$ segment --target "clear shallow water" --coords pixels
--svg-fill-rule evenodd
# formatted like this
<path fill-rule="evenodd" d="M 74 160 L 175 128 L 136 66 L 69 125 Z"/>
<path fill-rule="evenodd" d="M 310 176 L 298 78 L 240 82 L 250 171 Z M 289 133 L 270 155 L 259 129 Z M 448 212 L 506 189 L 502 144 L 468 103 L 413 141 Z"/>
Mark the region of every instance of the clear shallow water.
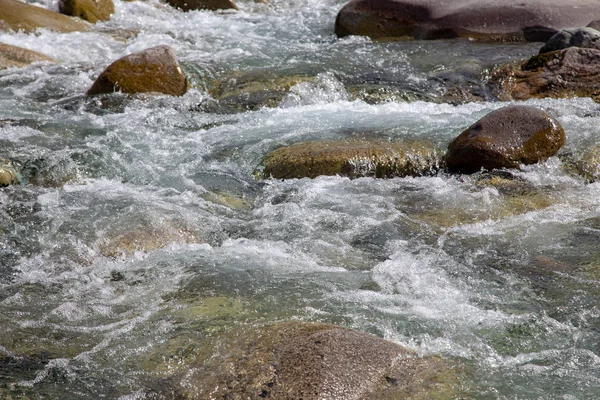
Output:
<path fill-rule="evenodd" d="M 335 16 L 344 1 L 271 1 L 270 5 L 240 1 L 240 13 L 178 12 L 152 2 L 116 2 L 116 16 L 92 33 L 0 34 L 0 41 L 46 53 L 61 62 L 0 72 L 0 155 L 20 163 L 24 185 L 0 189 L 0 388 L 31 398 L 142 398 L 188 367 L 198 343 L 234 326 L 266 323 L 294 318 L 340 324 L 374 333 L 419 351 L 466 364 L 471 397 L 495 399 L 592 399 L 600 396 L 599 272 L 600 186 L 570 173 L 559 157 L 516 173 L 517 187 L 491 186 L 480 176 L 439 176 L 383 180 L 322 177 L 312 180 L 258 181 L 252 176 L 262 157 L 276 147 L 308 140 L 362 137 L 429 139 L 443 147 L 473 121 L 506 104 L 482 102 L 454 105 L 423 101 L 370 104 L 353 98 L 345 88 L 360 81 L 392 86 L 424 98 L 442 93 L 445 80 L 469 78 L 475 84 L 481 69 L 536 53 L 537 45 L 492 45 L 462 41 L 374 43 L 359 37 L 338 40 L 332 35 Z M 318 76 L 317 82 L 296 84 L 278 107 L 233 114 L 201 112 L 197 106 L 211 96 L 199 87 L 181 98 L 117 99 L 119 107 L 110 110 L 82 97 L 100 71 L 116 58 L 158 44 L 172 45 L 183 62 L 204 68 L 219 78 L 242 70 Z M 587 99 L 529 101 L 553 114 L 564 125 L 568 140 L 560 155 L 578 155 L 598 139 L 599 105 Z"/>

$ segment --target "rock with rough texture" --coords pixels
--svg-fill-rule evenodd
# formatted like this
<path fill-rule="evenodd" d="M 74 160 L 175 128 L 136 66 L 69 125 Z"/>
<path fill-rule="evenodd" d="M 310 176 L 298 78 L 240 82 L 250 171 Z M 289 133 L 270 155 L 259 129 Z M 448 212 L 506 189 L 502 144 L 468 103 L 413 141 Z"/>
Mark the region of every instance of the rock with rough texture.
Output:
<path fill-rule="evenodd" d="M 114 11 L 114 5 L 113 0 L 59 0 L 58 4 L 60 13 L 71 16 L 78 17 L 92 23 L 109 20 Z"/>
<path fill-rule="evenodd" d="M 392 142 L 380 140 L 369 140 L 357 141 L 323 141 L 300 143 L 277 149 L 267 155 L 263 161 L 264 168 L 262 175 L 267 178 L 287 179 L 294 178 L 314 178 L 321 175 L 339 175 L 354 178 L 364 176 L 373 176 L 379 178 L 384 178 L 402 176 L 418 176 L 431 174 L 440 169 L 440 153 L 432 143 L 425 141 Z"/>
<path fill-rule="evenodd" d="M 300 399 L 311 400 L 324 399 L 337 400 L 454 398 L 458 393 L 456 375 L 438 357 L 419 357 L 416 353 L 401 346 L 366 333 L 329 325 L 294 322 L 288 322 L 257 329 L 252 332 L 237 335 L 230 341 L 221 338 L 211 351 L 220 357 L 202 355 L 198 363 L 185 378 L 185 388 L 179 398 L 188 399 L 261 399 L 285 400 Z"/>
<path fill-rule="evenodd" d="M 590 182 L 596 182 L 600 177 L 600 145 L 599 145 L 589 147 L 578 159 L 574 160 L 574 165 L 577 173 Z"/>
<path fill-rule="evenodd" d="M 17 31 L 21 30 L 29 33 L 41 28 L 62 32 L 86 31 L 89 30 L 89 25 L 79 20 L 46 9 L 21 2 L 17 0 L 0 0 L 0 30 L 6 31 L 9 30 Z"/>
<path fill-rule="evenodd" d="M 446 161 L 449 170 L 457 172 L 471 173 L 476 172 L 484 168 L 488 170 L 506 168 L 517 168 L 522 164 L 533 164 L 552 156 L 565 144 L 565 134 L 561 125 L 551 116 L 547 113 L 534 107 L 513 105 L 491 112 L 464 131 L 449 144 Z"/>
<path fill-rule="evenodd" d="M 600 94 L 600 50 L 575 47 L 571 47 L 566 49 L 537 55 L 526 61 L 516 64 L 507 64 L 492 71 L 489 85 L 497 98 L 503 101 L 516 100 L 527 100 L 533 98 L 556 98 L 591 97 L 596 100 Z"/>
<path fill-rule="evenodd" d="M 540 54 L 572 47 L 576 47 L 600 49 L 600 31 L 586 26 L 585 28 L 569 29 L 561 31 L 552 36 L 539 51 Z"/>
<path fill-rule="evenodd" d="M 600 18 L 600 9 L 597 2 L 592 0 L 574 0 L 567 2 L 560 0 L 505 0 L 501 2 L 494 0 L 483 0 L 479 1 L 463 0 L 444 1 L 440 0 L 351 0 L 340 12 L 337 17 L 335 29 L 337 36 L 364 35 L 374 39 L 408 37 L 423 39 L 435 39 L 459 37 L 470 37 L 478 39 L 514 41 L 545 41 L 558 30 L 576 26 L 585 26 L 593 20 Z"/>
<path fill-rule="evenodd" d="M 220 10 L 233 9 L 237 10 L 238 8 L 233 0 L 165 0 L 168 4 L 183 11 L 200 10 Z"/>
<path fill-rule="evenodd" d="M 88 95 L 106 94 L 116 92 L 121 92 L 130 94 L 156 92 L 179 97 L 187 92 L 189 86 L 188 81 L 177 61 L 174 50 L 170 46 L 162 45 L 126 56 L 114 62 L 103 71 L 88 91 Z"/>
<path fill-rule="evenodd" d="M 11 45 L 0 43 L 0 69 L 11 68 L 21 68 L 35 62 L 56 62 L 52 58 L 37 52 Z"/>

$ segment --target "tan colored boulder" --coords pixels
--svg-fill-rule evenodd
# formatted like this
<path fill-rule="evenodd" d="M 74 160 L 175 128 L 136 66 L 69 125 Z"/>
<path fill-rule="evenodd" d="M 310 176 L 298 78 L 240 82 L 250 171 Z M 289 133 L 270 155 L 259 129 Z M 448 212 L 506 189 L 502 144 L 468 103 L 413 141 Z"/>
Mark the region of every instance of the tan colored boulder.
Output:
<path fill-rule="evenodd" d="M 101 73 L 87 93 L 89 95 L 106 94 L 116 92 L 121 92 L 130 94 L 155 92 L 175 96 L 180 96 L 186 93 L 189 87 L 188 81 L 177 60 L 174 50 L 170 46 L 162 45 L 126 56 L 112 63 Z"/>
<path fill-rule="evenodd" d="M 95 23 L 99 21 L 108 21 L 114 12 L 114 5 L 113 0 L 60 0 L 58 4 L 60 13 L 71 16 L 78 17 L 91 23 Z"/>
<path fill-rule="evenodd" d="M 10 30 L 17 31 L 21 30 L 29 33 L 41 28 L 62 32 L 85 31 L 90 29 L 89 25 L 82 21 L 39 7 L 27 4 L 17 0 L 0 0 L 0 29 L 5 31 Z"/>
<path fill-rule="evenodd" d="M 556 98 L 589 97 L 596 99 L 600 94 L 600 50 L 587 48 L 571 47 L 566 49 L 537 55 L 526 61 L 516 64 L 507 64 L 492 71 L 489 84 L 497 98 L 503 101 L 516 100 L 527 100 L 533 98 Z"/>
<path fill-rule="evenodd" d="M 40 53 L 26 49 L 2 43 L 0 43 L 0 69 L 11 68 L 21 68 L 35 62 L 56 62 L 52 58 Z"/>
<path fill-rule="evenodd" d="M 449 144 L 446 160 L 448 169 L 455 172 L 471 173 L 479 171 L 483 168 L 488 170 L 506 168 L 517 168 L 522 164 L 533 164 L 552 156 L 565 144 L 565 134 L 563 128 L 554 118 L 544 111 L 531 106 L 513 105 L 496 110 L 485 116 L 465 130 Z"/>
<path fill-rule="evenodd" d="M 200 10 L 220 10 L 233 9 L 237 10 L 238 8 L 233 0 L 165 0 L 168 4 L 183 11 Z"/>
<path fill-rule="evenodd" d="M 439 169 L 441 160 L 440 153 L 433 144 L 427 141 L 416 141 L 392 142 L 381 140 L 355 140 L 353 141 L 323 141 L 300 143 L 277 149 L 267 155 L 263 161 L 264 168 L 262 174 L 266 178 L 272 177 L 279 179 L 302 178 L 314 178 L 321 175 L 339 175 L 354 178 L 364 176 L 373 176 L 379 178 L 385 178 L 401 176 L 416 176 L 432 174 Z"/>
<path fill-rule="evenodd" d="M 180 398 L 185 399 L 257 399 L 288 400 L 297 399 L 362 400 L 454 398 L 459 395 L 460 385 L 456 373 L 437 357 L 420 357 L 414 352 L 399 345 L 366 333 L 329 325 L 298 322 L 288 322 L 239 333 L 230 340 L 222 336 L 206 354 L 201 354 L 197 363 L 184 378 L 185 383 Z M 220 355 L 213 358 L 210 353 Z"/>
<path fill-rule="evenodd" d="M 18 176 L 17 172 L 13 163 L 7 160 L 0 159 L 0 187 L 4 187 L 12 185 L 18 184 Z"/>
<path fill-rule="evenodd" d="M 518 40 L 545 41 L 558 30 L 578 26 L 584 26 L 596 19 L 600 19 L 600 8 L 594 0 L 574 0 L 566 2 L 562 0 L 482 0 L 475 2 L 471 0 L 455 0 L 451 1 L 433 0 L 351 0 L 339 13 L 336 20 L 335 31 L 338 36 L 363 35 L 376 39 L 407 37 L 422 39 L 433 39 L 459 37 L 469 37 L 479 39 L 513 41 Z"/>

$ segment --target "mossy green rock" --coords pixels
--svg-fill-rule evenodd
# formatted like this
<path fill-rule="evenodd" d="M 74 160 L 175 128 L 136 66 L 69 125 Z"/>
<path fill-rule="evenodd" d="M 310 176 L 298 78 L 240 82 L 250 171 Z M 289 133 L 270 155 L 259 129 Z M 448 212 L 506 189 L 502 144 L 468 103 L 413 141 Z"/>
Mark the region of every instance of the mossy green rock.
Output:
<path fill-rule="evenodd" d="M 11 68 L 21 68 L 35 62 L 56 62 L 52 58 L 37 52 L 11 45 L 0 43 L 0 69 Z"/>
<path fill-rule="evenodd" d="M 32 32 L 40 28 L 44 28 L 56 31 L 63 32 L 86 31 L 90 29 L 88 24 L 73 18 L 39 7 L 35 6 L 16 0 L 0 0 L 0 30 L 24 31 L 28 33 Z"/>
<path fill-rule="evenodd" d="M 237 10 L 238 8 L 233 0 L 165 0 L 168 4 L 183 11 L 200 10 L 206 9 L 207 10 L 220 10 L 233 9 Z"/>
<path fill-rule="evenodd" d="M 114 5 L 113 0 L 60 0 L 58 4 L 60 13 L 67 15 L 81 18 L 92 23 L 109 20 L 114 11 Z"/>
<path fill-rule="evenodd" d="M 542 110 L 529 106 L 513 105 L 496 110 L 490 113 L 465 130 L 449 144 L 446 160 L 447 167 L 452 171 L 467 173 L 477 172 L 483 168 L 488 170 L 506 168 L 517 168 L 522 164 L 533 164 L 551 157 L 564 145 L 566 138 L 562 126 L 551 116 Z"/>
<path fill-rule="evenodd" d="M 566 49 L 549 52 L 534 56 L 527 60 L 516 64 L 506 64 L 492 71 L 489 84 L 495 96 L 502 101 L 519 100 L 526 100 L 534 98 L 557 98 L 590 97 L 597 101 L 600 94 L 600 49 L 571 47 Z"/>
<path fill-rule="evenodd" d="M 174 96 L 181 96 L 186 93 L 189 87 L 189 83 L 178 62 L 174 51 L 170 46 L 161 45 L 124 57 L 112 63 L 101 73 L 87 93 L 89 95 L 107 94 L 119 91 L 130 94 L 156 92 Z"/>
<path fill-rule="evenodd" d="M 416 353 L 401 346 L 366 333 L 329 325 L 298 322 L 287 322 L 237 333 L 226 338 L 221 336 L 207 354 L 203 354 L 184 379 L 185 387 L 182 391 L 180 399 L 252 399 L 267 398 L 275 400 L 314 399 L 346 400 L 387 399 L 445 399 L 456 398 L 459 384 L 456 374 L 438 357 L 419 357 Z M 208 354 L 219 354 L 218 358 Z"/>
<path fill-rule="evenodd" d="M 420 141 L 390 142 L 381 140 L 358 140 L 354 141 L 323 141 L 300 143 L 277 149 L 267 155 L 263 162 L 264 167 L 262 175 L 266 178 L 270 177 L 279 179 L 300 178 L 314 178 L 321 175 L 339 175 L 353 178 L 365 176 L 371 176 L 382 178 L 425 175 L 435 173 L 440 167 L 441 159 L 439 150 L 429 141 Z"/>

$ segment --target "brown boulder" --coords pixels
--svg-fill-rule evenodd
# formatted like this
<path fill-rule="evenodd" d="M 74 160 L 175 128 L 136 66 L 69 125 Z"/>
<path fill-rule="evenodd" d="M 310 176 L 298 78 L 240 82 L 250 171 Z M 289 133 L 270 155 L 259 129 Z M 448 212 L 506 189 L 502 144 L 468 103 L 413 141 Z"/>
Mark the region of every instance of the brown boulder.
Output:
<path fill-rule="evenodd" d="M 15 0 L 0 0 L 0 30 L 12 30 L 17 31 L 22 30 L 29 33 L 34 31 L 40 28 L 44 28 L 56 31 L 63 32 L 84 31 L 89 30 L 89 25 L 83 22 L 55 12 L 39 7 L 31 5 Z"/>
<path fill-rule="evenodd" d="M 37 52 L 15 46 L 8 45 L 0 42 L 0 69 L 11 68 L 15 67 L 20 68 L 35 62 L 47 61 L 48 62 L 56 62 L 52 58 Z"/>
<path fill-rule="evenodd" d="M 600 93 L 600 50 L 587 48 L 571 47 L 566 49 L 537 55 L 526 61 L 516 64 L 507 64 L 493 71 L 489 83 L 494 93 L 500 100 L 507 101 L 512 99 L 523 100 L 548 97 L 553 98 L 588 97 L 597 98 Z"/>
<path fill-rule="evenodd" d="M 162 45 L 126 56 L 114 62 L 103 71 L 88 91 L 88 95 L 106 94 L 118 91 L 129 94 L 155 92 L 178 96 L 185 94 L 189 86 L 188 81 L 177 61 L 174 50 L 170 46 Z"/>
<path fill-rule="evenodd" d="M 17 171 L 13 163 L 8 160 L 0 159 L 0 187 L 3 187 L 18 184 L 19 180 Z"/>
<path fill-rule="evenodd" d="M 58 4 L 60 13 L 81 18 L 92 23 L 109 20 L 114 11 L 114 5 L 113 0 L 59 0 Z"/>
<path fill-rule="evenodd" d="M 432 143 L 425 141 L 392 142 L 381 140 L 356 140 L 352 141 L 323 141 L 300 143 L 277 149 L 267 155 L 263 161 L 264 168 L 262 174 L 266 178 L 272 177 L 278 179 L 303 178 L 314 178 L 321 175 L 339 175 L 354 178 L 365 176 L 373 176 L 379 178 L 385 178 L 401 176 L 418 176 L 432 174 L 438 170 L 441 160 L 440 153 Z"/>
<path fill-rule="evenodd" d="M 558 30 L 576 26 L 584 26 L 593 20 L 600 18 L 600 8 L 595 2 L 587 0 L 575 0 L 567 2 L 560 0 L 505 0 L 501 2 L 494 0 L 483 0 L 476 2 L 465 0 L 442 1 L 438 0 L 351 0 L 337 15 L 335 30 L 338 36 L 357 35 L 365 35 L 374 39 L 408 37 L 423 39 L 433 39 L 459 37 L 470 37 L 479 39 L 512 41 L 517 40 L 544 41 Z"/>
<path fill-rule="evenodd" d="M 504 168 L 517 168 L 522 164 L 533 164 L 554 155 L 565 144 L 565 136 L 563 128 L 554 118 L 545 112 L 534 107 L 513 105 L 496 110 L 490 113 L 465 130 L 449 144 L 446 160 L 447 166 L 451 171 L 469 173 L 477 172 L 483 168 L 488 170 Z"/>
<path fill-rule="evenodd" d="M 168 4 L 183 11 L 200 10 L 206 9 L 207 10 L 213 10 L 233 9 L 237 10 L 238 8 L 233 0 L 165 0 Z"/>
<path fill-rule="evenodd" d="M 222 337 L 211 351 L 220 357 L 212 357 L 208 354 L 204 354 L 185 379 L 185 388 L 180 398 L 217 399 L 255 399 L 266 398 L 276 400 L 303 399 L 307 400 L 326 399 L 337 400 L 455 398 L 458 394 L 456 375 L 438 357 L 419 357 L 416 353 L 401 346 L 366 333 L 329 325 L 294 322 L 288 322 L 257 329 L 251 332 L 236 335 L 231 342 Z"/>

